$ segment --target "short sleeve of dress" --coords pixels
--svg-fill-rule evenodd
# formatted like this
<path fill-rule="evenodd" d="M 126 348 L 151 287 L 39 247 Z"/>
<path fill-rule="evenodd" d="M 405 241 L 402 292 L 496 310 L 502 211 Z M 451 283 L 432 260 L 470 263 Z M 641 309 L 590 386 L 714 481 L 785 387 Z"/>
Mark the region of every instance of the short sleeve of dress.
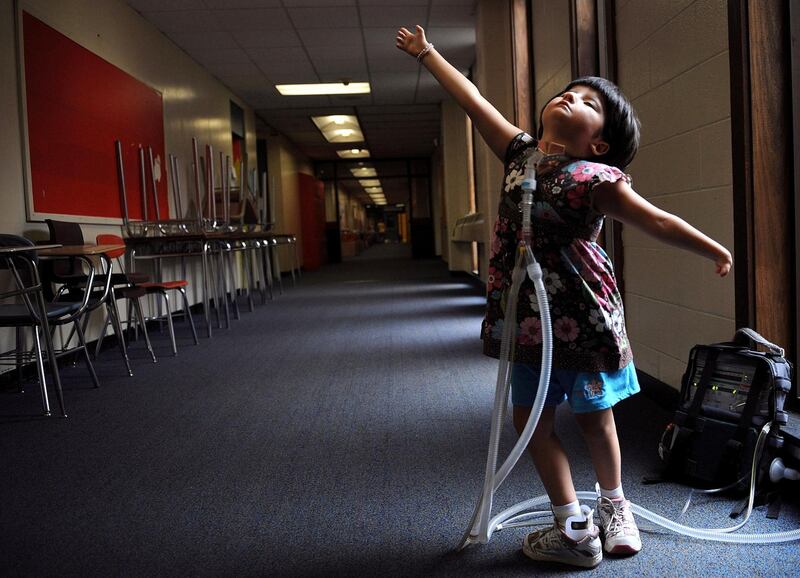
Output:
<path fill-rule="evenodd" d="M 504 161 L 504 165 L 506 166 L 521 152 L 530 146 L 536 141 L 532 136 L 525 132 L 521 132 L 511 140 L 506 150 Z"/>
<path fill-rule="evenodd" d="M 614 183 L 623 180 L 629 185 L 633 182 L 630 175 L 625 173 L 616 167 L 602 164 L 594 164 L 596 170 L 589 181 L 589 193 L 591 201 L 590 205 L 595 212 L 594 205 L 593 192 L 595 187 L 599 184 L 605 182 L 609 182 Z"/>
<path fill-rule="evenodd" d="M 623 179 L 628 184 L 632 184 L 632 178 L 627 174 L 616 167 L 607 165 L 598 165 L 601 167 L 593 176 L 591 184 L 592 188 L 597 184 L 604 182 L 616 182 Z"/>

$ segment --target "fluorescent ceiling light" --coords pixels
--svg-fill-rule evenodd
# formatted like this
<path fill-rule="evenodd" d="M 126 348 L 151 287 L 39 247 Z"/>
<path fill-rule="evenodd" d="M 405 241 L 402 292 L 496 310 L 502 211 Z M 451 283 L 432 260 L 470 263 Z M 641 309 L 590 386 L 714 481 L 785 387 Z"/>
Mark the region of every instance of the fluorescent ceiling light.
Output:
<path fill-rule="evenodd" d="M 354 149 L 336 150 L 337 154 L 342 158 L 365 158 L 370 156 L 370 151 L 367 149 L 352 148 Z"/>
<path fill-rule="evenodd" d="M 350 115 L 328 115 L 326 116 L 314 116 L 310 118 L 329 142 L 362 142 L 364 139 L 357 117 Z"/>
<path fill-rule="evenodd" d="M 354 177 L 376 177 L 377 175 L 376 169 L 373 167 L 359 167 L 357 168 L 351 168 L 350 170 Z"/>
<path fill-rule="evenodd" d="M 370 84 L 367 82 L 352 82 L 347 84 L 341 83 L 300 84 L 275 85 L 281 95 L 293 96 L 302 95 L 321 95 L 344 94 L 359 94 L 370 93 Z"/>
<path fill-rule="evenodd" d="M 380 180 L 378 179 L 362 179 L 358 181 L 360 183 L 362 187 L 380 187 L 381 185 Z"/>

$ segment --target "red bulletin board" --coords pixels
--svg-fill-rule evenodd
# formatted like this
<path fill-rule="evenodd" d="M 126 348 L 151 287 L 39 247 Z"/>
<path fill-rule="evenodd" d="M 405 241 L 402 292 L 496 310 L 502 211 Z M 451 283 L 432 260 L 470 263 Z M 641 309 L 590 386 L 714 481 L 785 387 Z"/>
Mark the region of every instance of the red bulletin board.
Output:
<path fill-rule="evenodd" d="M 169 211 L 164 142 L 163 105 L 161 93 L 121 70 L 68 38 L 23 10 L 22 16 L 25 94 L 29 167 L 29 218 L 40 219 L 50 215 L 81 217 L 84 221 L 120 219 L 123 215 L 115 157 L 115 140 L 122 141 L 129 218 L 143 219 L 141 184 L 138 148 L 144 146 L 147 167 L 147 148 L 152 146 L 161 218 L 168 218 Z M 146 178 L 148 185 L 148 218 L 155 219 L 151 176 L 148 169 Z"/>

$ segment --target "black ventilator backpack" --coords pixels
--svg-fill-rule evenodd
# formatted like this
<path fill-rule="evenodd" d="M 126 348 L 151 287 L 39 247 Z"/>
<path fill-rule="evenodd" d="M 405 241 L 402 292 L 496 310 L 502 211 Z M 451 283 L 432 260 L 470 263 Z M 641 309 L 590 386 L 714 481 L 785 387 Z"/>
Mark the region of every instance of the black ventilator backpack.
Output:
<path fill-rule="evenodd" d="M 666 467 L 662 478 L 686 483 L 699 488 L 725 488 L 742 491 L 749 489 L 752 480 L 757 486 L 768 479 L 767 471 L 772 458 L 782 445 L 780 427 L 788 423 L 783 403 L 791 385 L 793 367 L 785 358 L 783 349 L 771 343 L 751 329 L 743 328 L 736 331 L 733 341 L 706 345 L 696 345 L 691 351 L 687 368 L 682 380 L 679 405 L 671 422 L 662 435 L 658 452 Z M 766 351 L 755 350 L 758 345 L 764 346 Z"/>

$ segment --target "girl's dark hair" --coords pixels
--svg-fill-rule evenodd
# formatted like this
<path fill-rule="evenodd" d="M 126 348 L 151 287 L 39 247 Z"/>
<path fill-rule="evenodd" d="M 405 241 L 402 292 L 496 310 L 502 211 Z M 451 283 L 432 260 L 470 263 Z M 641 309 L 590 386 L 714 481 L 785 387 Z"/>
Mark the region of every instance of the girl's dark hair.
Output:
<path fill-rule="evenodd" d="M 640 138 L 640 123 L 634 110 L 629 100 L 614 83 L 604 78 L 592 76 L 585 76 L 572 81 L 558 94 L 560 95 L 576 86 L 587 86 L 598 92 L 603 100 L 604 116 L 603 139 L 609 144 L 609 151 L 604 155 L 596 157 L 597 161 L 625 170 L 633 159 L 638 149 Z M 540 111 L 537 137 L 541 138 L 543 133 L 542 116 Z"/>

